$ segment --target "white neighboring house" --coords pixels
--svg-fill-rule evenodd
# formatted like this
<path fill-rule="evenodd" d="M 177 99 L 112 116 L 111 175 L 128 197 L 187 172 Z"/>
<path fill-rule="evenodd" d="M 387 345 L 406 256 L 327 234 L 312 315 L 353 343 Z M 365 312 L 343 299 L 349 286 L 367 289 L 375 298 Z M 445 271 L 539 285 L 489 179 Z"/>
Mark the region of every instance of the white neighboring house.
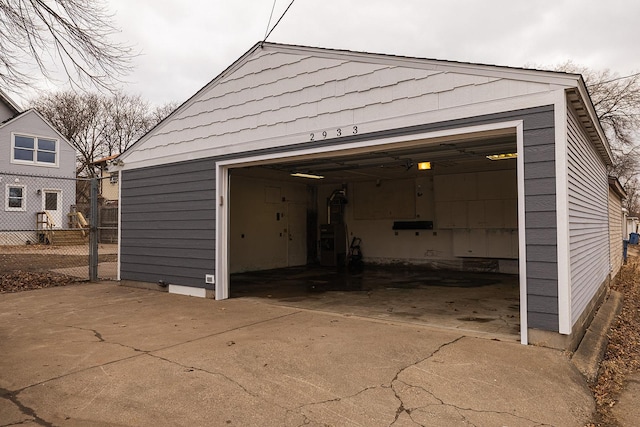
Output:
<path fill-rule="evenodd" d="M 0 245 L 12 245 L 38 242 L 37 223 L 38 213 L 47 211 L 49 220 L 49 227 L 55 229 L 68 228 L 68 214 L 76 201 L 76 183 L 75 179 L 76 167 L 76 152 L 69 142 L 34 109 L 23 111 L 8 97 L 0 91 L 0 191 L 2 195 L 2 207 L 0 211 Z"/>

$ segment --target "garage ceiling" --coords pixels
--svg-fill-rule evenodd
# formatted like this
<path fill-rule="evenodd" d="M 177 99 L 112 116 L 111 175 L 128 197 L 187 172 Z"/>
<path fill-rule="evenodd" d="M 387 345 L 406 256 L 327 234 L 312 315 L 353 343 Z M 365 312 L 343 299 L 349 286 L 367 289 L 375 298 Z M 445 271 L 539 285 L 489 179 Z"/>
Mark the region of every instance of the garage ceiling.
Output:
<path fill-rule="evenodd" d="M 410 145 L 398 144 L 378 148 L 377 150 L 345 155 L 333 154 L 319 157 L 268 164 L 264 164 L 258 167 L 245 168 L 243 174 L 257 176 L 288 177 L 292 173 L 305 173 L 324 176 L 323 182 L 337 182 L 376 178 L 381 179 L 390 179 L 406 177 L 417 172 L 417 163 L 430 161 L 434 169 L 468 165 L 472 163 L 504 163 L 502 162 L 492 162 L 485 157 L 496 154 L 516 152 L 516 135 L 510 134 L 478 138 L 450 139 L 438 141 L 412 141 Z"/>

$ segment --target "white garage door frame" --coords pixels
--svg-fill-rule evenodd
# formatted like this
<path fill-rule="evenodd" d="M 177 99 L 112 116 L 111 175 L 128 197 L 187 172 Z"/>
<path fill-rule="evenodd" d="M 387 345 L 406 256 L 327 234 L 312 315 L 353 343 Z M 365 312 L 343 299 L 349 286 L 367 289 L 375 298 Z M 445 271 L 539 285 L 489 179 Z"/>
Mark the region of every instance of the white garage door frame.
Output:
<path fill-rule="evenodd" d="M 520 301 L 520 340 L 522 344 L 528 344 L 527 323 L 526 243 L 524 188 L 524 144 L 522 119 L 453 129 L 389 137 L 372 140 L 364 140 L 356 142 L 297 150 L 290 152 L 261 154 L 216 162 L 216 242 L 215 299 L 228 299 L 230 287 L 229 270 L 229 175 L 230 169 L 327 157 L 334 155 L 338 156 L 353 155 L 374 151 L 383 147 L 388 149 L 390 145 L 394 148 L 429 145 L 431 143 L 441 142 L 442 138 L 481 136 L 495 134 L 515 133 L 517 148 L 518 226 L 519 244 L 519 279 Z"/>

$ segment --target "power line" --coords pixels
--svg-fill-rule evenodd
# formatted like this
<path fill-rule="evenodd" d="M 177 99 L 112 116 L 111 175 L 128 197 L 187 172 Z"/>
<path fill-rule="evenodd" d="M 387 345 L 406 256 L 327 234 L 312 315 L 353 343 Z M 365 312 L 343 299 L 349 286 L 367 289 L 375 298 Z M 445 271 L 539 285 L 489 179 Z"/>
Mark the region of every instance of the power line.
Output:
<path fill-rule="evenodd" d="M 274 12 L 277 0 L 274 0 L 270 16 L 268 22 L 267 27 L 265 31 L 265 35 L 263 41 L 264 42 L 268 36 L 269 29 L 271 21 L 273 16 L 273 12 Z"/>
<path fill-rule="evenodd" d="M 589 87 L 594 86 L 598 84 L 605 84 L 621 80 L 635 77 L 640 76 L 640 72 L 629 75 L 618 77 L 611 79 L 607 81 L 599 82 L 595 84 L 589 85 Z"/>
<path fill-rule="evenodd" d="M 293 4 L 295 0 L 292 0 L 290 4 L 287 7 L 281 16 L 271 29 L 266 35 L 263 41 L 263 43 L 266 41 L 269 36 L 281 21 L 287 12 Z M 275 6 L 275 0 L 274 2 L 274 8 Z"/>

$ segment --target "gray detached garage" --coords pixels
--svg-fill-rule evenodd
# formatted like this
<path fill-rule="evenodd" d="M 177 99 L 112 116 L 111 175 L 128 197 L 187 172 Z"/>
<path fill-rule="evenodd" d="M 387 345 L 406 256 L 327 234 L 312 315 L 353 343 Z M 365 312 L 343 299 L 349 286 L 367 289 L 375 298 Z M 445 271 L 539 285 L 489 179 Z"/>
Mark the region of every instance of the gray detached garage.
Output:
<path fill-rule="evenodd" d="M 230 274 L 312 264 L 333 268 L 347 262 L 348 248 L 354 237 L 362 239 L 364 263 L 380 265 L 392 264 L 510 274 L 519 276 L 520 341 L 572 349 L 581 337 L 622 258 L 616 232 L 609 232 L 609 217 L 616 217 L 621 193 L 610 194 L 607 168 L 612 165 L 611 152 L 580 75 L 266 43 L 260 42 L 120 156 L 121 196 L 119 280 L 168 284 L 171 292 L 224 299 L 230 296 Z"/>

